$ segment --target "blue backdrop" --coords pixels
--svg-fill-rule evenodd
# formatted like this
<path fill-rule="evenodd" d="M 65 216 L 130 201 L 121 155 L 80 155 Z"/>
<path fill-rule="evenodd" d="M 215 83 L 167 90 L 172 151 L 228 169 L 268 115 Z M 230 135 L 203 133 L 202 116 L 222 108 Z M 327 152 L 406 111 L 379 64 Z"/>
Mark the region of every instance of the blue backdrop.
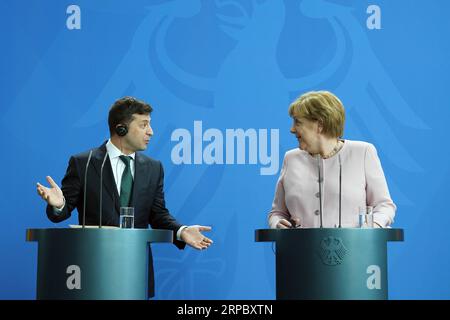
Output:
<path fill-rule="evenodd" d="M 70 155 L 99 145 L 108 138 L 107 112 L 114 99 L 131 94 L 153 105 L 152 123 L 155 133 L 146 154 L 162 161 L 166 170 L 165 189 L 168 208 L 182 223 L 211 225 L 214 245 L 203 253 L 189 248 L 181 252 L 169 244 L 154 245 L 157 299 L 275 299 L 274 258 L 270 244 L 254 242 L 254 229 L 265 228 L 284 152 L 297 146 L 297 141 L 289 132 L 291 121 L 287 113 L 289 102 L 307 90 L 325 89 L 335 92 L 345 104 L 347 116 L 345 138 L 373 142 L 378 149 L 393 199 L 398 207 L 394 227 L 405 228 L 405 243 L 389 243 L 389 275 L 390 297 L 396 299 L 450 299 L 449 209 L 446 204 L 450 150 L 448 141 L 450 64 L 450 2 L 443 0 L 426 1 L 396 0 L 245 0 L 101 1 L 1 0 L 0 96 L 2 139 L 0 210 L 2 225 L 0 233 L 0 299 L 33 299 L 35 295 L 37 244 L 25 242 L 25 228 L 66 227 L 77 222 L 76 212 L 69 221 L 54 225 L 46 219 L 44 202 L 36 195 L 35 184 L 49 174 L 59 183 L 64 175 Z M 232 135 L 247 134 L 247 144 L 232 146 Z"/>

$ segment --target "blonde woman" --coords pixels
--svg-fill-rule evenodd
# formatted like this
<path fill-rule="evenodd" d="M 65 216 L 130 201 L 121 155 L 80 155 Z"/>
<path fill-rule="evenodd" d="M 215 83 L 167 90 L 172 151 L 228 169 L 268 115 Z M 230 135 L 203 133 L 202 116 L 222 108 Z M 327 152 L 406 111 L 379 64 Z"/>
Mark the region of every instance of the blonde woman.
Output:
<path fill-rule="evenodd" d="M 345 111 L 342 103 L 335 95 L 327 91 L 314 91 L 303 94 L 289 106 L 289 115 L 294 119 L 290 132 L 295 135 L 299 143 L 299 148 L 288 151 L 285 155 L 271 210 L 268 217 L 269 227 L 274 228 L 290 228 L 294 227 L 315 228 L 320 226 L 320 195 L 322 204 L 322 227 L 335 227 L 339 225 L 339 198 L 341 194 L 341 227 L 359 227 L 359 207 L 373 206 L 374 226 L 384 228 L 388 227 L 393 223 L 396 207 L 390 196 L 383 170 L 376 149 L 371 143 L 342 139 L 345 119 Z M 319 165 L 321 169 L 322 192 L 319 196 Z"/>

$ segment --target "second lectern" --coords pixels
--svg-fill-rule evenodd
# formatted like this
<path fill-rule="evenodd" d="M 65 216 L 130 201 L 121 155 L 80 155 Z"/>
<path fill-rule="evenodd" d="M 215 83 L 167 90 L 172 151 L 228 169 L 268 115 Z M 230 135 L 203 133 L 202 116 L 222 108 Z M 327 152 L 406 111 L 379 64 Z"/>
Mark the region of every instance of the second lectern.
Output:
<path fill-rule="evenodd" d="M 388 299 L 387 254 L 387 241 L 403 241 L 403 229 L 381 229 L 321 228 L 319 229 L 266 229 L 256 230 L 256 241 L 272 241 L 276 243 L 276 299 L 325 299 L 329 300 L 340 299 Z"/>

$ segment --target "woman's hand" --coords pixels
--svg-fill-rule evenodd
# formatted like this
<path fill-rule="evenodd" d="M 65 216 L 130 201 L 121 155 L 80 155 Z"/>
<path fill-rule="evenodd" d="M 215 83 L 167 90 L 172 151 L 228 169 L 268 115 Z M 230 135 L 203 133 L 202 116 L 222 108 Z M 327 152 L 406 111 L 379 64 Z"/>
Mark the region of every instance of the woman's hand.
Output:
<path fill-rule="evenodd" d="M 295 228 L 300 226 L 300 219 L 296 218 L 293 218 L 289 220 L 285 219 L 280 219 L 277 224 L 276 227 L 278 229 L 284 229 Z"/>

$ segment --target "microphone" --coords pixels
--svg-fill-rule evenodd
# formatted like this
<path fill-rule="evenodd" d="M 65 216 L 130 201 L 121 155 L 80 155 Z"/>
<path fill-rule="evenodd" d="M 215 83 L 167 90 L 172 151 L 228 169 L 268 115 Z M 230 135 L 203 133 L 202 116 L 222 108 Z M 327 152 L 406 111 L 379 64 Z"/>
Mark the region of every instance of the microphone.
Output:
<path fill-rule="evenodd" d="M 318 174 L 319 192 L 319 206 L 320 224 L 320 228 L 323 228 L 323 224 L 322 205 L 322 184 L 321 165 L 321 158 L 319 153 L 317 156 Z"/>
<path fill-rule="evenodd" d="M 339 226 L 337 227 L 342 228 L 341 221 L 341 202 L 342 194 L 341 189 L 342 191 L 342 166 L 340 154 L 338 154 L 339 170 Z"/>
<path fill-rule="evenodd" d="M 108 153 L 106 152 L 101 166 L 100 175 L 100 189 L 99 204 L 99 208 L 100 212 L 99 217 L 99 228 L 103 227 L 102 226 L 102 192 L 103 186 L 102 182 L 103 178 L 103 170 L 105 163 L 107 156 L 108 158 Z"/>
<path fill-rule="evenodd" d="M 90 150 L 86 166 L 85 171 L 84 187 L 83 204 L 83 222 L 82 227 L 85 228 L 85 215 L 86 209 L 87 185 L 87 175 L 92 153 L 94 151 Z"/>

